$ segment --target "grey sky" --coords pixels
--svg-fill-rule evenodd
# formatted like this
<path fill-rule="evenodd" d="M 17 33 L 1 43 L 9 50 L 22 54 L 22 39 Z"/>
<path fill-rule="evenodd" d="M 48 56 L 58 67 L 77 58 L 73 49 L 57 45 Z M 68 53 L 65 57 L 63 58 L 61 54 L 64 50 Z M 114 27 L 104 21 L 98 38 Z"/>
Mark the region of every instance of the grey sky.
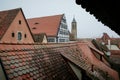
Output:
<path fill-rule="evenodd" d="M 106 26 L 105 26 L 100 22 L 97 21 L 93 15 L 91 15 L 82 8 L 81 7 L 81 6 L 76 4 L 75 1 L 76 0 L 1 0 L 0 3 L 0 11 L 5 10 L 17 8 L 22 8 L 24 12 L 26 18 L 40 17 L 53 15 L 64 14 L 65 14 L 67 21 L 68 26 L 70 31 L 71 31 L 71 22 L 74 16 L 75 16 L 76 22 L 77 20 L 78 36 L 80 38 L 92 38 L 101 37 L 103 33 L 104 32 L 108 33 L 111 37 L 119 37 L 115 32 L 111 30 Z"/>

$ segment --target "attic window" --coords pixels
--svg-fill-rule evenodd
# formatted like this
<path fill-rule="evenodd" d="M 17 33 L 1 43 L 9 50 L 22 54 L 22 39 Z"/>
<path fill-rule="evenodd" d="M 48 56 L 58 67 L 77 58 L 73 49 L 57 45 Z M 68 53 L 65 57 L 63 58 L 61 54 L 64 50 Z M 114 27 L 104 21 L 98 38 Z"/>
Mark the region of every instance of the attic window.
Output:
<path fill-rule="evenodd" d="M 15 35 L 13 31 L 11 35 L 12 35 L 13 38 Z"/>
<path fill-rule="evenodd" d="M 36 29 L 36 27 L 31 28 L 34 29 Z"/>
<path fill-rule="evenodd" d="M 21 20 L 19 20 L 19 24 L 21 24 Z"/>
<path fill-rule="evenodd" d="M 35 25 L 40 23 L 37 22 L 33 24 L 35 24 Z"/>
<path fill-rule="evenodd" d="M 24 37 L 27 38 L 27 35 L 25 33 Z"/>

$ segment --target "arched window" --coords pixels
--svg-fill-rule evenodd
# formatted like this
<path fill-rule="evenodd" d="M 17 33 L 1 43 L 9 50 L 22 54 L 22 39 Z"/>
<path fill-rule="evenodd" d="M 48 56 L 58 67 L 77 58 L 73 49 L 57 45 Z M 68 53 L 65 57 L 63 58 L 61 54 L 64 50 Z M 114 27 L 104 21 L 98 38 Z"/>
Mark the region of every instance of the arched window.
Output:
<path fill-rule="evenodd" d="M 22 33 L 20 32 L 18 32 L 18 40 L 21 40 L 22 38 Z"/>

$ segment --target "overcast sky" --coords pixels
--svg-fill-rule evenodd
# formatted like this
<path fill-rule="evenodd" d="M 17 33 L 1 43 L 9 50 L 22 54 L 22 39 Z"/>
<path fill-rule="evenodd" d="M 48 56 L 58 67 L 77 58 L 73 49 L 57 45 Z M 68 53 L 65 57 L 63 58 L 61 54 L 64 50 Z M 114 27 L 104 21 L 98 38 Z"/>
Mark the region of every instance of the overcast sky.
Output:
<path fill-rule="evenodd" d="M 81 7 L 81 6 L 76 4 L 75 1 L 76 0 L 1 0 L 0 3 L 0 11 L 5 10 L 18 8 L 22 8 L 25 16 L 27 18 L 39 17 L 55 15 L 61 14 L 65 14 L 67 20 L 67 24 L 70 31 L 71 31 L 71 22 L 74 16 L 77 22 L 78 34 L 78 38 L 92 38 L 101 37 L 103 33 L 104 32 L 108 33 L 110 36 L 111 37 L 120 37 L 117 34 L 106 26 L 105 26 L 100 22 L 97 21 L 93 15 L 91 15 L 82 8 Z"/>

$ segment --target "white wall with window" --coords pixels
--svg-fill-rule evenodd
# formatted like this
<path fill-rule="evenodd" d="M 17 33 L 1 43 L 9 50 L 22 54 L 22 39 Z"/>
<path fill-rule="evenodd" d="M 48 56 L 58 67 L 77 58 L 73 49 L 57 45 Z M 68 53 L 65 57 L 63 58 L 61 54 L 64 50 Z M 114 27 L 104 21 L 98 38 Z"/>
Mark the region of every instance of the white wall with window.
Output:
<path fill-rule="evenodd" d="M 61 21 L 60 26 L 58 30 L 57 36 L 53 37 L 46 37 L 48 38 L 48 42 L 54 43 L 65 42 L 69 42 L 69 33 L 68 26 L 67 25 L 65 16 L 63 16 L 63 19 Z"/>
<path fill-rule="evenodd" d="M 60 27 L 58 33 L 58 42 L 68 42 L 69 40 L 69 32 L 68 28 L 65 17 L 63 15 L 63 18 L 61 22 Z"/>
<path fill-rule="evenodd" d="M 48 42 L 52 43 L 56 43 L 56 37 L 47 37 Z"/>

